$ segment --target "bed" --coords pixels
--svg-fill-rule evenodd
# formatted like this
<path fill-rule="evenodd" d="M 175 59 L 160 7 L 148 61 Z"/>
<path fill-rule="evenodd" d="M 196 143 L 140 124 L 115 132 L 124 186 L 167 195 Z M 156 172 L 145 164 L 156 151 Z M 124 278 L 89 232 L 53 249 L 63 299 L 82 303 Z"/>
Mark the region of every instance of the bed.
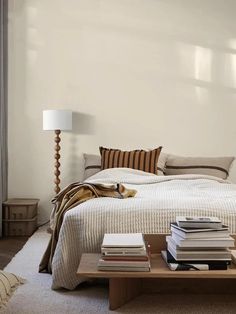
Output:
<path fill-rule="evenodd" d="M 99 198 L 90 200 L 72 209 L 66 213 L 61 229 L 56 249 L 52 263 L 52 289 L 64 288 L 72 290 L 85 279 L 79 278 L 76 273 L 82 253 L 99 252 L 104 233 L 122 232 L 163 233 L 169 232 L 169 225 L 177 215 L 200 216 L 217 216 L 221 218 L 224 223 L 228 225 L 232 233 L 236 233 L 236 186 L 228 181 L 212 176 L 186 174 L 188 175 L 159 176 L 141 171 L 127 168 L 114 168 L 101 171 L 87 179 L 87 182 L 94 183 L 122 183 L 127 187 L 137 190 L 137 195 L 133 198 L 124 199 L 106 198 Z"/>

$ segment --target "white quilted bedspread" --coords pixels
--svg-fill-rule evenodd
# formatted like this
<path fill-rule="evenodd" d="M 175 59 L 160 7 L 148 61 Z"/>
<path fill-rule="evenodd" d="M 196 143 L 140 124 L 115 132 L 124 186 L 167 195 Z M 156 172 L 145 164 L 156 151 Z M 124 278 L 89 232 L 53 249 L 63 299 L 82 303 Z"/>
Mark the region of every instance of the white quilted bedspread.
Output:
<path fill-rule="evenodd" d="M 100 248 L 104 233 L 128 232 L 157 233 L 165 233 L 169 232 L 170 222 L 175 221 L 176 215 L 200 216 L 218 216 L 223 222 L 229 226 L 232 233 L 236 233 L 236 185 L 224 180 L 213 177 L 200 175 L 162 176 L 145 173 L 141 171 L 123 168 L 116 168 L 104 170 L 89 178 L 86 182 L 97 183 L 122 183 L 128 188 L 137 189 L 136 197 L 127 199 L 101 198 L 90 200 L 78 206 L 66 213 L 60 233 L 59 239 L 52 264 L 53 271 L 52 276 L 53 281 L 52 288 L 55 289 L 62 287 L 69 289 L 74 289 L 83 279 L 79 278 L 76 273 L 80 260 L 81 254 L 85 252 L 100 252 Z"/>

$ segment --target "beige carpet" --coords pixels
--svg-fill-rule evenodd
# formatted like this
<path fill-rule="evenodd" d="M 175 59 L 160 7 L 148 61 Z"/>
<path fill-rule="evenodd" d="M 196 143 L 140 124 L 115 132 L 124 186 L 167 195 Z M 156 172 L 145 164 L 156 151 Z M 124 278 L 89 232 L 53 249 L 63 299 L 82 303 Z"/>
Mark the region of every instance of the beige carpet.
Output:
<path fill-rule="evenodd" d="M 57 314 L 64 313 L 73 314 L 84 313 L 88 314 L 97 313 L 137 313 L 154 314 L 152 313 L 165 314 L 169 313 L 173 314 L 177 313 L 186 314 L 193 313 L 236 314 L 236 295 L 230 295 L 144 295 L 137 298 L 116 311 L 112 312 L 108 311 L 108 299 L 107 301 L 108 292 L 105 285 L 99 285 L 93 286 L 85 285 L 72 292 L 68 291 L 53 291 L 50 289 L 51 283 L 51 277 L 47 274 L 39 274 L 37 271 L 40 259 L 49 239 L 49 235 L 45 231 L 45 229 L 39 229 L 29 240 L 23 248 L 13 259 L 8 265 L 5 270 L 15 273 L 27 279 L 27 283 L 19 287 L 10 300 L 6 309 L 0 311 L 1 313 L 10 314 Z"/>

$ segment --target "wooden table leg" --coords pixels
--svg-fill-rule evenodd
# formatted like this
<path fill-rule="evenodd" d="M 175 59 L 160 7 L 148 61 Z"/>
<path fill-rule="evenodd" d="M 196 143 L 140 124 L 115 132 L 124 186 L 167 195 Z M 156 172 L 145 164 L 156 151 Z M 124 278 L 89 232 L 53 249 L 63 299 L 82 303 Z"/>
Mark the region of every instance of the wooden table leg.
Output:
<path fill-rule="evenodd" d="M 114 310 L 120 307 L 124 304 L 141 294 L 142 286 L 142 279 L 136 278 L 110 278 L 109 281 L 109 298 L 110 310 Z"/>

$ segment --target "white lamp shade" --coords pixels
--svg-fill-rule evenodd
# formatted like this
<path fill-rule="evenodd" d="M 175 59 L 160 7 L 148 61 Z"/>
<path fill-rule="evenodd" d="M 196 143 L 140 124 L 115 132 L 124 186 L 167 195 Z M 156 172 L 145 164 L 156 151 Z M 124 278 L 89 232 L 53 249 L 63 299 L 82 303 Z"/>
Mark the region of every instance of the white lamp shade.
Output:
<path fill-rule="evenodd" d="M 43 113 L 43 130 L 71 130 L 72 128 L 72 111 L 70 110 L 44 110 Z"/>

